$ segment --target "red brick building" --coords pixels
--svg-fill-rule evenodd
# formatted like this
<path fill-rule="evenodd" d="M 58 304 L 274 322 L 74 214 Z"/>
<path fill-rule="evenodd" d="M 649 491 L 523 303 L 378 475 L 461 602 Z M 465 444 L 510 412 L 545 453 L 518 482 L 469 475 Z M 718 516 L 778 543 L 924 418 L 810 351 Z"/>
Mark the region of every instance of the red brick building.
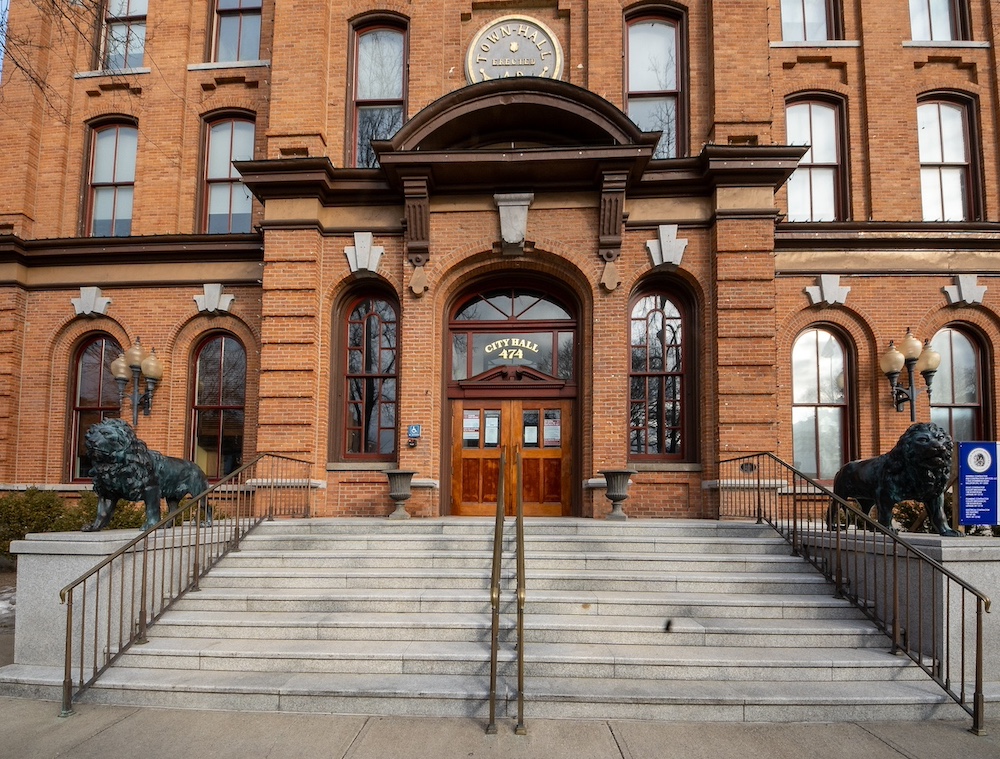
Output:
<path fill-rule="evenodd" d="M 900 0 L 876 5 L 823 0 L 665 3 L 585 0 L 412 2 L 220 0 L 167 4 L 143 0 L 67 5 L 63 15 L 45 14 L 27 0 L 11 0 L 9 27 L 38 42 L 27 58 L 34 82 L 7 56 L 0 111 L 0 484 L 80 489 L 90 468 L 81 435 L 97 418 L 132 414 L 128 393 L 120 408 L 112 361 L 138 339 L 163 362 L 149 415 L 139 414 L 138 434 L 155 449 L 195 459 L 216 479 L 262 450 L 310 460 L 319 516 L 388 514 L 386 469 L 416 471 L 411 512 L 423 515 L 489 513 L 503 450 L 523 452 L 522 488 L 528 514 L 599 515 L 607 512 L 601 469 L 636 468 L 627 511 L 634 515 L 711 517 L 719 460 L 742 452 L 768 451 L 825 480 L 845 461 L 887 450 L 910 421 L 894 407 L 878 357 L 909 328 L 943 356 L 930 396 L 917 396 L 916 417 L 942 422 L 960 439 L 995 439 L 998 387 L 992 359 L 1000 338 L 1000 238 L 996 5 L 980 0 Z"/>

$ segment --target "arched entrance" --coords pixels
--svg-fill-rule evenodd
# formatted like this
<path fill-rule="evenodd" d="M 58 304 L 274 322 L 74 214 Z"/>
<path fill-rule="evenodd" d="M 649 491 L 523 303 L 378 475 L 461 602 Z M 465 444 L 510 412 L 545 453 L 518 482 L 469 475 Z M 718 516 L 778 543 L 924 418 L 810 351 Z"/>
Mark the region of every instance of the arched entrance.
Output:
<path fill-rule="evenodd" d="M 577 385 L 577 319 L 564 299 L 536 287 L 497 287 L 481 289 L 458 300 L 450 319 L 451 364 L 448 388 L 451 428 L 451 513 L 457 515 L 487 515 L 495 513 L 500 475 L 507 482 L 505 512 L 512 515 L 520 491 L 526 516 L 569 516 L 575 510 L 573 481 Z M 506 470 L 501 474 L 501 453 L 507 452 Z M 521 452 L 520 473 L 516 464 L 516 452 Z"/>

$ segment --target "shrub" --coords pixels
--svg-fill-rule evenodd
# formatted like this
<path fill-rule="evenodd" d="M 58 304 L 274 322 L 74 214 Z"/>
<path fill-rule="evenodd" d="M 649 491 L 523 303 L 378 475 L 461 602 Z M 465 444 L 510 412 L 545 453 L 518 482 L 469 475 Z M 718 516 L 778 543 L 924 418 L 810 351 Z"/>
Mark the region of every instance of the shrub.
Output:
<path fill-rule="evenodd" d="M 55 492 L 30 488 L 26 490 L 0 497 L 0 555 L 10 557 L 10 541 L 23 539 L 29 532 L 76 531 L 95 520 L 97 509 L 97 496 L 92 492 L 82 493 L 77 503 L 69 503 Z M 119 501 L 108 529 L 141 528 L 145 518 L 143 506 L 125 501 Z"/>

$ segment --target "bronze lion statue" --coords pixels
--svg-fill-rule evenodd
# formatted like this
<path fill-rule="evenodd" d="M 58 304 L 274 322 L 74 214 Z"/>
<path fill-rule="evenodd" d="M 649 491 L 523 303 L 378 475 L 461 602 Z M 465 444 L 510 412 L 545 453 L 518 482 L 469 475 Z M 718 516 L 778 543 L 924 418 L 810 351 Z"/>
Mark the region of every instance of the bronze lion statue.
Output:
<path fill-rule="evenodd" d="M 85 434 L 85 442 L 92 461 L 91 473 L 95 493 L 98 497 L 97 516 L 91 524 L 84 526 L 83 531 L 98 531 L 109 525 L 118 500 L 143 501 L 145 505 L 145 521 L 142 529 L 148 529 L 156 525 L 161 519 L 160 499 L 165 497 L 171 512 L 185 495 L 198 495 L 208 489 L 208 480 L 195 463 L 165 456 L 149 449 L 144 442 L 138 439 L 130 425 L 120 419 L 107 419 L 90 426 Z"/>
<path fill-rule="evenodd" d="M 913 500 L 924 504 L 933 527 L 941 536 L 961 536 L 947 524 L 944 509 L 944 492 L 950 478 L 953 446 L 952 438 L 944 429 L 933 423 L 918 423 L 910 426 L 889 452 L 874 458 L 849 462 L 838 471 L 834 478 L 833 493 L 845 499 L 855 499 L 865 511 L 876 505 L 879 524 L 891 530 L 894 505 L 902 501 Z M 835 502 L 829 509 L 828 523 L 831 528 L 836 527 L 837 509 Z"/>

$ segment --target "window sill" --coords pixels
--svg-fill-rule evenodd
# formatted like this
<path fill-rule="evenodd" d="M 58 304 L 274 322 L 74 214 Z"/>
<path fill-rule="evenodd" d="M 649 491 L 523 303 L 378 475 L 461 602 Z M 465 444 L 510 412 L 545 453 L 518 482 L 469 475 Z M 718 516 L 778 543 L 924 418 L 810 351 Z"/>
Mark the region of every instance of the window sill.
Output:
<path fill-rule="evenodd" d="M 270 60 L 253 60 L 251 61 L 233 61 L 211 62 L 196 64 L 189 64 L 187 70 L 192 71 L 213 70 L 237 68 L 245 68 L 270 67 Z"/>
<path fill-rule="evenodd" d="M 917 41 L 910 40 L 901 42 L 904 48 L 927 48 L 929 47 L 959 49 L 987 49 L 991 46 L 989 42 L 980 42 L 967 40 L 963 40 Z"/>
<path fill-rule="evenodd" d="M 370 461 L 359 461 L 357 462 L 331 462 L 326 465 L 327 472 L 362 472 L 366 471 L 377 472 L 381 472 L 398 469 L 398 462 Z"/>
<path fill-rule="evenodd" d="M 822 48 L 826 47 L 835 48 L 855 48 L 860 47 L 860 41 L 854 40 L 818 40 L 816 41 L 774 41 L 770 42 L 770 48 Z"/>
<path fill-rule="evenodd" d="M 78 72 L 74 75 L 74 79 L 84 79 L 106 77 L 115 77 L 139 75 L 151 73 L 151 69 L 145 67 L 141 68 L 134 68 L 114 70 L 102 70 L 83 72 Z"/>

